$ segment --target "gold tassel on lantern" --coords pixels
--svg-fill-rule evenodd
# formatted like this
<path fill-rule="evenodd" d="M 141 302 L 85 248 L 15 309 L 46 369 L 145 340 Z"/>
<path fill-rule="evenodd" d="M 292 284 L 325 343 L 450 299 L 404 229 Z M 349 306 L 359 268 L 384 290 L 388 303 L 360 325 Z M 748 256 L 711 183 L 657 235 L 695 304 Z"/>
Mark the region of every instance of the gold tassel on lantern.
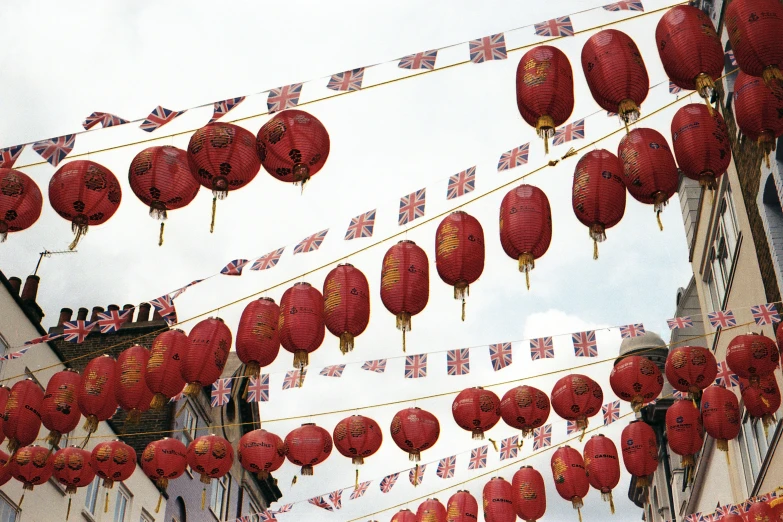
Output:
<path fill-rule="evenodd" d="M 163 494 L 164 493 L 160 492 L 158 500 L 155 511 L 155 513 L 159 513 L 162 502 Z"/>
<path fill-rule="evenodd" d="M 358 467 L 355 471 L 355 480 L 354 491 L 357 491 L 359 486 L 359 470 Z"/>
<path fill-rule="evenodd" d="M 757 143 L 763 152 L 767 168 L 771 168 L 770 157 L 771 153 L 776 150 L 776 143 L 774 135 L 769 131 L 764 131 L 758 138 Z"/>
<path fill-rule="evenodd" d="M 409 460 L 413 462 L 419 462 L 420 460 L 420 452 L 417 450 L 411 450 L 413 451 L 409 451 Z"/>
<path fill-rule="evenodd" d="M 301 475 L 304 476 L 312 476 L 313 474 L 313 466 L 309 465 L 306 465 L 301 467 Z"/>
<path fill-rule="evenodd" d="M 526 281 L 526 285 L 528 290 L 530 289 L 530 285 L 529 272 L 535 268 L 535 259 L 531 253 L 521 253 L 518 259 L 519 267 L 519 271 L 525 273 Z"/>
<path fill-rule="evenodd" d="M 579 521 L 582 522 L 581 509 L 582 506 L 583 508 L 583 501 L 581 497 L 575 496 L 572 499 L 572 507 L 578 511 Z"/>
<path fill-rule="evenodd" d="M 491 439 L 488 439 L 493 446 L 494 450 L 497 452 L 499 451 L 498 448 L 496 441 L 490 438 Z M 483 439 L 483 432 L 481 438 Z"/>
<path fill-rule="evenodd" d="M 69 246 L 69 250 L 74 250 L 78 244 L 82 236 L 87 234 L 88 230 L 88 224 L 87 217 L 83 215 L 77 215 L 72 222 L 72 231 L 75 235 L 75 238 Z"/>
<path fill-rule="evenodd" d="M 201 385 L 196 382 L 187 384 L 183 391 L 183 395 L 191 397 L 197 397 L 201 391 Z"/>
<path fill-rule="evenodd" d="M 543 115 L 538 118 L 536 126 L 537 135 L 544 140 L 545 148 L 545 154 L 549 154 L 548 140 L 554 136 L 555 132 L 555 124 L 553 118 L 548 115 Z"/>
<path fill-rule="evenodd" d="M 51 430 L 47 436 L 45 442 L 53 448 L 56 446 L 58 446 L 61 439 L 61 433 Z"/>
<path fill-rule="evenodd" d="M 407 312 L 402 312 L 396 315 L 396 325 L 397 329 L 402 331 L 402 344 L 403 352 L 406 353 L 406 332 L 411 330 L 411 314 Z"/>
<path fill-rule="evenodd" d="M 216 215 L 216 206 L 217 196 L 213 196 L 212 206 L 212 210 L 210 228 L 210 233 L 214 232 L 215 221 Z"/>
<path fill-rule="evenodd" d="M 640 109 L 634 101 L 630 99 L 625 99 L 620 102 L 618 109 L 618 113 L 622 119 L 625 123 L 626 127 L 626 131 L 628 132 L 628 123 L 634 123 L 639 118 L 640 114 Z"/>
<path fill-rule="evenodd" d="M 347 332 L 343 332 L 340 336 L 340 350 L 343 355 L 353 350 L 354 346 L 354 337 L 351 333 Z"/>
<path fill-rule="evenodd" d="M 164 241 L 164 227 L 165 223 L 162 222 L 160 225 L 159 240 L 159 246 L 162 246 Z"/>
<path fill-rule="evenodd" d="M 580 418 L 576 420 L 576 424 L 577 428 L 581 429 L 581 432 L 579 440 L 581 442 L 584 438 L 586 431 L 589 422 L 587 418 Z"/>
<path fill-rule="evenodd" d="M 309 355 L 307 351 L 303 350 L 298 350 L 294 352 L 294 359 L 293 363 L 296 368 L 302 369 L 309 364 Z"/>
<path fill-rule="evenodd" d="M 170 401 L 167 397 L 161 393 L 156 393 L 153 398 L 150 404 L 150 410 L 160 410 Z"/>
<path fill-rule="evenodd" d="M 773 90 L 781 88 L 781 84 L 783 84 L 783 74 L 777 66 L 773 65 L 768 67 L 762 72 L 762 77 L 765 83 L 769 88 Z"/>
<path fill-rule="evenodd" d="M 606 502 L 609 502 L 611 514 L 615 515 L 615 505 L 614 507 L 612 492 L 610 491 L 608 492 L 602 492 L 602 500 Z"/>
<path fill-rule="evenodd" d="M 589 230 L 589 234 L 590 238 L 594 240 L 593 259 L 598 260 L 598 243 L 606 240 L 606 237 L 604 225 L 597 223 L 591 226 Z"/>
<path fill-rule="evenodd" d="M 247 363 L 246 362 L 244 375 L 248 377 L 259 378 L 260 367 L 259 362 L 252 361 Z"/>
<path fill-rule="evenodd" d="M 659 191 L 654 194 L 654 211 L 656 212 L 656 216 L 659 228 L 662 232 L 664 230 L 660 215 L 666 205 L 668 201 L 665 193 Z"/>
<path fill-rule="evenodd" d="M 104 513 L 108 513 L 109 503 L 109 492 L 108 490 L 106 491 L 105 500 Z"/>
<path fill-rule="evenodd" d="M 418 477 L 419 465 L 418 462 L 415 466 L 414 470 L 413 483 L 414 487 L 417 487 L 418 485 Z"/>
<path fill-rule="evenodd" d="M 134 408 L 128 412 L 126 419 L 126 425 L 134 425 L 139 424 L 141 417 L 141 411 L 135 408 Z"/>
<path fill-rule="evenodd" d="M 705 101 L 710 115 L 712 116 L 714 111 L 710 101 L 713 95 L 715 85 L 711 77 L 704 73 L 700 73 L 695 80 L 696 89 L 699 94 Z"/>
<path fill-rule="evenodd" d="M 70 495 L 69 497 L 66 516 L 66 521 L 69 520 L 70 513 L 71 509 L 72 498 Z"/>
<path fill-rule="evenodd" d="M 201 503 L 201 510 L 203 510 L 205 509 L 206 497 L 206 490 L 205 486 L 202 490 Z"/>
<path fill-rule="evenodd" d="M 462 311 L 461 320 L 465 322 L 465 317 L 466 299 L 469 295 L 469 286 L 465 281 L 461 281 L 454 286 L 454 299 L 462 299 Z"/>

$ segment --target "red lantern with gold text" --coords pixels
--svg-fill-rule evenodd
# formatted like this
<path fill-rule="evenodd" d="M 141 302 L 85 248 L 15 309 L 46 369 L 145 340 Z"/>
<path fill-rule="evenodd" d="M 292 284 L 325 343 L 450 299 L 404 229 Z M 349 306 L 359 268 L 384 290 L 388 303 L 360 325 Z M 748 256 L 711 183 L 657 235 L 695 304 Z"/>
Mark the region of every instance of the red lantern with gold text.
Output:
<path fill-rule="evenodd" d="M 478 504 L 475 498 L 466 490 L 460 490 L 450 497 L 446 506 L 447 518 L 447 522 L 473 522 L 478 520 Z"/>
<path fill-rule="evenodd" d="M 152 410 L 160 410 L 174 397 L 182 391 L 186 383 L 182 376 L 182 365 L 190 348 L 190 342 L 187 336 L 182 330 L 174 329 L 159 334 L 153 341 L 144 376 L 148 388 L 154 395 L 150 406 Z"/>
<path fill-rule="evenodd" d="M 78 425 L 81 415 L 78 405 L 77 396 L 81 381 L 81 377 L 77 371 L 69 368 L 56 373 L 48 380 L 41 410 L 41 422 L 50 432 L 46 439 L 47 443 L 53 447 L 58 446 L 62 434 L 66 434 L 74 430 Z"/>
<path fill-rule="evenodd" d="M 516 513 L 513 506 L 512 498 L 513 494 L 512 489 L 512 485 L 501 477 L 493 477 L 490 481 L 486 483 L 483 489 L 483 507 L 484 517 L 486 522 L 516 522 Z"/>
<path fill-rule="evenodd" d="M 767 168 L 770 168 L 770 153 L 775 151 L 777 138 L 783 135 L 783 105 L 783 87 L 772 91 L 762 84 L 762 79 L 740 72 L 735 80 L 734 91 L 734 106 L 737 125 L 744 135 L 757 142 L 765 157 Z"/>
<path fill-rule="evenodd" d="M 774 341 L 768 337 L 758 334 L 750 333 L 735 336 L 731 341 L 726 350 L 726 361 L 731 371 L 740 377 L 749 380 L 751 386 L 757 386 L 760 377 L 772 374 L 778 365 L 779 357 L 778 349 Z"/>
<path fill-rule="evenodd" d="M 634 41 L 625 33 L 611 28 L 596 33 L 587 40 L 581 52 L 581 60 L 584 73 L 593 98 L 604 109 L 618 114 L 627 126 L 638 119 L 642 102 L 646 99 L 649 87 L 649 80 L 643 59 Z"/>
<path fill-rule="evenodd" d="M 76 493 L 78 488 L 89 486 L 95 477 L 95 473 L 90 464 L 91 452 L 75 446 L 65 448 L 61 449 L 54 453 L 53 462 L 53 476 L 59 483 L 66 487 L 65 492 L 69 495 L 69 499 L 66 520 L 68 520 L 70 512 L 72 495 Z"/>
<path fill-rule="evenodd" d="M 155 482 L 156 486 L 164 491 L 168 488 L 169 481 L 178 478 L 184 474 L 187 464 L 187 450 L 184 444 L 177 439 L 167 437 L 162 439 L 150 442 L 142 452 L 141 463 L 142 470 L 149 479 Z M 155 513 L 159 511 L 163 493 L 161 491 Z"/>
<path fill-rule="evenodd" d="M 323 289 L 325 325 L 329 331 L 340 339 L 340 351 L 344 354 L 353 350 L 355 337 L 361 334 L 367 327 L 370 316 L 370 297 L 368 281 L 362 272 L 351 264 L 341 264 L 329 272 L 324 281 Z"/>
<path fill-rule="evenodd" d="M 417 522 L 417 518 L 415 514 L 411 511 L 407 509 L 403 509 L 396 513 L 392 518 L 390 522 Z"/>
<path fill-rule="evenodd" d="M 690 393 L 694 397 L 698 397 L 705 388 L 713 383 L 717 375 L 717 363 L 713 354 L 708 349 L 697 346 L 684 346 L 674 348 L 669 352 L 665 365 L 665 372 L 668 382 L 677 390 Z"/>
<path fill-rule="evenodd" d="M 396 413 L 391 422 L 390 430 L 392 438 L 398 447 L 409 454 L 409 460 L 416 462 L 420 461 L 420 452 L 434 446 L 439 437 L 440 429 L 438 418 L 424 409 L 417 408 L 407 408 Z"/>
<path fill-rule="evenodd" d="M 4 417 L 7 401 L 11 390 L 6 386 L 0 384 L 0 444 L 5 440 L 5 435 L 3 427 L 4 423 Z"/>
<path fill-rule="evenodd" d="M 105 354 L 89 361 L 84 369 L 77 397 L 77 402 L 80 412 L 87 418 L 83 428 L 90 434 L 96 431 L 99 422 L 107 420 L 113 416 L 117 409 L 118 405 L 115 394 L 116 380 L 116 362 L 114 358 Z"/>
<path fill-rule="evenodd" d="M 121 482 L 128 479 L 133 473 L 136 467 L 136 454 L 134 449 L 120 440 L 112 440 L 98 443 L 93 449 L 90 460 L 91 465 L 95 471 L 97 476 L 103 479 L 103 486 L 109 489 L 113 487 L 114 482 Z"/>
<path fill-rule="evenodd" d="M 21 508 L 24 498 L 24 492 L 33 490 L 35 486 L 46 483 L 52 475 L 54 459 L 49 449 L 35 445 L 31 445 L 20 448 L 12 454 L 8 465 L 11 476 L 23 484 L 23 494 L 17 506 Z"/>
<path fill-rule="evenodd" d="M 701 401 L 701 412 L 704 428 L 708 435 L 716 439 L 718 449 L 724 452 L 728 452 L 728 441 L 737 437 L 741 428 L 741 420 L 738 399 L 733 392 L 721 386 L 714 385 L 709 387 L 704 391 Z"/>
<path fill-rule="evenodd" d="M 291 431 L 285 438 L 286 457 L 292 463 L 301 467 L 301 473 L 304 477 L 313 475 L 313 467 L 325 461 L 331 453 L 333 444 L 331 436 L 326 430 L 312 423 L 306 423 Z"/>
<path fill-rule="evenodd" d="M 699 182 L 702 189 L 714 190 L 717 186 L 717 180 L 727 169 L 731 160 L 731 150 L 729 142 L 728 129 L 722 116 L 716 110 L 711 113 L 708 108 L 701 104 L 689 104 L 680 108 L 674 115 L 671 126 L 671 131 L 674 153 L 680 169 L 685 176 Z"/>
<path fill-rule="evenodd" d="M 262 429 L 258 429 L 249 432 L 242 436 L 238 445 L 238 460 L 244 469 L 255 474 L 261 480 L 266 480 L 270 473 L 280 468 L 285 460 L 285 445 L 282 439 L 275 434 Z"/>
<path fill-rule="evenodd" d="M 48 193 L 51 206 L 64 219 L 71 221 L 75 237 L 69 248 L 73 251 L 83 234 L 87 233 L 88 227 L 103 224 L 113 216 L 120 204 L 122 195 L 120 185 L 113 173 L 100 164 L 87 160 L 74 160 L 60 167 L 50 179 Z"/>
<path fill-rule="evenodd" d="M 436 259 L 436 268 L 441 279 L 447 284 L 454 287 L 454 299 L 462 299 L 462 320 L 465 320 L 465 300 L 469 293 L 469 285 L 475 282 L 482 274 L 484 267 L 485 249 L 483 228 L 476 218 L 462 211 L 455 211 L 443 219 L 437 228 L 435 241 Z"/>
<path fill-rule="evenodd" d="M 780 69 L 783 65 L 783 48 L 780 44 L 779 36 L 783 33 L 783 6 L 776 0 L 736 0 L 728 5 L 725 17 L 726 27 L 736 60 L 742 71 L 749 75 L 762 78 L 771 89 L 776 82 L 778 88 L 783 82 L 783 74 Z"/>
<path fill-rule="evenodd" d="M 551 407 L 549 398 L 542 390 L 526 385 L 521 385 L 506 392 L 500 402 L 501 415 L 505 423 L 514 428 L 521 430 L 523 437 L 532 437 L 534 430 L 544 425 L 549 417 Z"/>
<path fill-rule="evenodd" d="M 203 511 L 206 499 L 206 486 L 215 478 L 219 479 L 229 472 L 233 463 L 234 455 L 232 445 L 224 438 L 214 435 L 199 436 L 188 445 L 186 454 L 187 464 L 200 475 L 200 480 L 204 486 L 202 490 L 202 509 Z"/>
<path fill-rule="evenodd" d="M 8 454 L 0 450 L 0 486 L 2 486 L 8 482 L 12 477 L 8 463 L 10 458 Z"/>
<path fill-rule="evenodd" d="M 38 186 L 29 176 L 19 171 L 8 168 L 0 168 L 0 242 L 4 242 L 7 238 L 8 233 L 16 232 L 27 229 L 35 223 L 40 216 L 43 204 L 42 195 Z"/>
<path fill-rule="evenodd" d="M 221 375 L 227 361 L 232 342 L 232 334 L 221 318 L 214 318 L 210 317 L 197 323 L 188 335 L 190 346 L 183 361 L 181 368 L 181 376 L 187 383 L 183 393 L 194 397 L 201 393 L 201 389 L 214 383 Z"/>
<path fill-rule="evenodd" d="M 128 412 L 126 423 L 135 425 L 139 421 L 141 414 L 149 410 L 153 395 L 147 386 L 145 376 L 150 351 L 141 346 L 135 345 L 120 353 L 115 365 L 116 377 L 116 385 L 115 396 L 120 407 Z"/>
<path fill-rule="evenodd" d="M 280 338 L 278 330 L 278 323 L 280 315 L 280 308 L 272 298 L 260 298 L 249 303 L 242 312 L 237 331 L 235 344 L 237 355 L 245 365 L 245 375 L 258 378 L 261 368 L 272 364 L 278 355 L 280 348 Z"/>
<path fill-rule="evenodd" d="M 352 464 L 359 465 L 364 464 L 364 459 L 376 453 L 382 444 L 383 437 L 381 428 L 373 419 L 359 415 L 353 415 L 338 422 L 333 431 L 333 443 L 341 455 L 352 459 Z"/>
<path fill-rule="evenodd" d="M 643 421 L 632 421 L 622 430 L 621 441 L 621 447 L 624 465 L 627 471 L 636 478 L 636 488 L 647 488 L 650 483 L 650 477 L 658 467 L 658 451 L 657 438 L 653 429 Z"/>
<path fill-rule="evenodd" d="M 774 374 L 770 374 L 759 379 L 758 386 L 751 386 L 748 380 L 740 378 L 740 386 L 743 403 L 748 412 L 751 417 L 761 419 L 764 430 L 767 431 L 769 426 L 775 423 L 774 413 L 778 410 L 781 404 L 781 394 L 775 378 Z"/>
<path fill-rule="evenodd" d="M 319 348 L 323 341 L 325 334 L 324 311 L 324 303 L 322 294 L 307 282 L 298 282 L 284 292 L 281 300 L 278 327 L 281 343 L 284 349 L 294 354 L 293 365 L 297 368 L 303 368 L 309 363 L 309 354 Z"/>
<path fill-rule="evenodd" d="M 499 225 L 501 246 L 509 257 L 518 260 L 519 271 L 525 273 L 527 286 L 529 290 L 529 272 L 535 268 L 535 260 L 544 255 L 548 249 L 551 242 L 552 230 L 552 221 L 550 204 L 544 192 L 535 186 L 523 184 L 511 190 L 505 195 L 500 208 Z"/>
<path fill-rule="evenodd" d="M 447 522 L 447 513 L 445 508 L 439 500 L 435 498 L 430 498 L 419 504 L 416 515 L 416 522 Z"/>
<path fill-rule="evenodd" d="M 551 459 L 551 467 L 554 480 L 557 491 L 564 500 L 571 501 L 573 508 L 578 511 L 580 522 L 581 522 L 581 507 L 583 507 L 583 499 L 588 494 L 590 486 L 586 473 L 583 459 L 578 451 L 568 446 L 562 446 L 555 451 Z"/>
<path fill-rule="evenodd" d="M 163 146 L 148 147 L 137 154 L 132 161 L 129 168 L 128 178 L 131 189 L 140 201 L 149 207 L 149 215 L 155 219 L 163 221 L 167 219 L 167 212 L 187 206 L 196 196 L 200 187 L 199 183 L 190 172 L 187 152 L 172 146 Z M 161 221 L 159 241 L 159 247 L 163 244 L 164 223 Z"/>
<path fill-rule="evenodd" d="M 703 429 L 699 411 L 691 400 L 678 400 L 666 411 L 666 432 L 669 445 L 672 451 L 682 457 L 682 467 L 690 467 L 694 465 L 694 457 L 701 449 L 703 442 Z"/>
<path fill-rule="evenodd" d="M 518 64 L 516 74 L 516 96 L 518 109 L 523 119 L 530 125 L 536 128 L 538 136 L 544 140 L 545 152 L 548 153 L 548 140 L 554 136 L 555 129 L 567 121 L 573 111 L 574 101 L 573 73 L 570 62 L 565 54 L 555 46 L 539 45 L 525 53 Z"/>
<path fill-rule="evenodd" d="M 661 393 L 663 386 L 663 377 L 657 365 L 642 356 L 635 355 L 623 358 L 615 364 L 610 374 L 610 386 L 617 397 L 631 403 L 633 411 L 638 412 L 645 404 L 654 400 Z"/>
<path fill-rule="evenodd" d="M 266 171 L 275 178 L 281 181 L 304 185 L 309 179 L 321 170 L 327 160 L 330 150 L 330 141 L 328 133 L 322 123 L 309 113 L 296 109 L 289 109 L 277 114 L 261 127 L 256 137 L 256 149 L 258 157 Z"/>
<path fill-rule="evenodd" d="M 406 349 L 405 332 L 411 330 L 411 317 L 421 312 L 427 304 L 429 295 L 429 283 L 428 260 L 426 253 L 412 241 L 403 240 L 390 248 L 385 254 L 381 274 L 381 298 L 384 305 L 396 318 L 397 329 L 401 330 L 403 335 L 403 353 Z"/>
<path fill-rule="evenodd" d="M 582 430 L 582 438 L 588 425 L 588 418 L 600 413 L 603 402 L 603 394 L 600 385 L 587 376 L 578 374 L 571 374 L 560 379 L 555 383 L 551 395 L 551 405 L 555 412 L 564 419 L 576 422 L 577 427 Z"/>
<path fill-rule="evenodd" d="M 472 432 L 473 439 L 484 440 L 484 433 L 496 425 L 500 419 L 500 400 L 495 393 L 480 387 L 463 389 L 455 398 L 452 405 L 452 413 L 456 423 L 464 430 Z"/>
<path fill-rule="evenodd" d="M 773 515 L 770 519 L 770 522 L 778 522 L 783 521 L 783 498 L 778 497 L 770 501 L 769 504 L 772 509 Z"/>
<path fill-rule="evenodd" d="M 589 228 L 589 234 L 594 243 L 593 259 L 598 259 L 598 243 L 606 240 L 606 230 L 616 225 L 623 218 L 626 202 L 626 195 L 625 184 L 622 178 L 623 172 L 623 167 L 618 158 L 605 149 L 591 151 L 582 156 L 576 166 L 573 183 L 572 196 L 572 204 L 575 215 L 580 222 Z"/>
<path fill-rule="evenodd" d="M 543 517 L 546 511 L 546 491 L 543 478 L 539 472 L 530 466 L 522 466 L 514 475 L 512 481 L 512 502 L 517 516 L 526 522 L 534 522 Z"/>
<path fill-rule="evenodd" d="M 602 499 L 609 502 L 611 513 L 615 514 L 612 492 L 619 482 L 620 476 L 620 465 L 616 446 L 612 440 L 600 434 L 591 437 L 584 446 L 584 465 L 590 485 L 601 492 Z"/>
<path fill-rule="evenodd" d="M 776 520 L 774 512 L 767 502 L 761 501 L 756 501 L 751 503 L 750 507 L 745 515 L 748 522 L 776 522 Z"/>
<path fill-rule="evenodd" d="M 41 413 L 43 405 L 44 392 L 36 382 L 30 379 L 15 382 L 12 387 L 6 403 L 4 413 L 3 432 L 8 440 L 7 445 L 8 451 L 13 455 L 18 448 L 32 444 L 36 439 L 41 426 Z"/>
<path fill-rule="evenodd" d="M 197 130 L 190 138 L 187 153 L 190 172 L 199 183 L 212 191 L 213 197 L 210 232 L 214 232 L 216 200 L 226 198 L 229 191 L 240 189 L 252 181 L 260 169 L 260 163 L 255 152 L 255 141 L 252 133 L 241 127 L 229 123 L 213 122 Z"/>

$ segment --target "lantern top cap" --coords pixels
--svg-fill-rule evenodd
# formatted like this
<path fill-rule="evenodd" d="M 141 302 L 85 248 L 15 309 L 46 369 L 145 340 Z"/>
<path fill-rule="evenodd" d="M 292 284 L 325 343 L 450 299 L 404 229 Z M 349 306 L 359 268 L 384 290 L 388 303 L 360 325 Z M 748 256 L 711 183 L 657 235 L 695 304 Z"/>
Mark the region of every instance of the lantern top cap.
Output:
<path fill-rule="evenodd" d="M 304 423 L 300 426 L 314 426 L 317 424 L 310 422 L 312 423 Z"/>
<path fill-rule="evenodd" d="M 272 298 L 268 297 L 261 297 L 257 300 L 260 301 L 266 301 L 270 302 L 274 304 L 275 302 L 276 301 Z"/>
<path fill-rule="evenodd" d="M 401 240 L 396 244 L 411 244 L 415 245 L 415 243 L 414 241 L 405 239 L 406 240 Z"/>
<path fill-rule="evenodd" d="M 293 284 L 294 287 L 299 286 L 311 287 L 312 286 L 310 283 L 306 282 L 298 282 Z"/>
<path fill-rule="evenodd" d="M 532 466 L 526 465 L 524 465 L 519 468 L 521 469 L 532 469 Z"/>
<path fill-rule="evenodd" d="M 77 375 L 79 374 L 78 370 L 77 370 L 73 368 L 65 368 L 65 369 L 61 371 L 70 372 L 72 372 L 77 374 Z M 6 386 L 1 386 L 4 387 Z"/>
<path fill-rule="evenodd" d="M 209 319 L 207 320 L 215 320 L 220 322 L 222 323 L 225 321 L 221 318 L 216 316 L 217 317 L 213 317 L 211 316 L 207 318 Z"/>

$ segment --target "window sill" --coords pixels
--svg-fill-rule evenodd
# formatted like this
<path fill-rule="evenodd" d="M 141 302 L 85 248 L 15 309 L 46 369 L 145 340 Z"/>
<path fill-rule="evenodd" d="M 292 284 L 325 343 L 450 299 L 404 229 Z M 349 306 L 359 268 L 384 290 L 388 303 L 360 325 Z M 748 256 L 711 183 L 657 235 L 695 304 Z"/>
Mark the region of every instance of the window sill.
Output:
<path fill-rule="evenodd" d="M 83 508 L 82 511 L 82 515 L 84 519 L 90 522 L 95 522 L 96 520 L 93 514 L 92 514 L 87 510 Z"/>

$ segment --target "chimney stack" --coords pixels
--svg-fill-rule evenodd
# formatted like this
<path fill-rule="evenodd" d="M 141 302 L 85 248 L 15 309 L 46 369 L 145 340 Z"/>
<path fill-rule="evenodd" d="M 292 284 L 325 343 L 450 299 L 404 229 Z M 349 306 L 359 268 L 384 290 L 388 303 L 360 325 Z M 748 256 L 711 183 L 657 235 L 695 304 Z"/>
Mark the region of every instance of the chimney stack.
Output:
<path fill-rule="evenodd" d="M 94 306 L 92 310 L 92 313 L 90 318 L 90 322 L 93 322 L 98 320 L 99 319 L 98 314 L 104 312 L 104 308 L 99 306 Z"/>
<path fill-rule="evenodd" d="M 73 310 L 69 308 L 62 308 L 60 314 L 57 325 L 57 327 L 61 327 L 65 321 L 70 321 L 73 313 Z"/>
<path fill-rule="evenodd" d="M 146 302 L 139 305 L 138 310 L 137 322 L 145 322 L 149 321 L 149 316 L 151 305 Z"/>
<path fill-rule="evenodd" d="M 39 283 L 40 277 L 35 275 L 31 275 L 27 277 L 21 297 L 24 302 L 28 301 L 35 302 L 36 297 Z"/>
<path fill-rule="evenodd" d="M 133 313 L 134 305 L 130 304 L 125 304 L 123 307 L 123 311 L 131 310 L 127 317 L 126 322 L 129 323 L 133 322 Z"/>
<path fill-rule="evenodd" d="M 155 309 L 153 313 L 152 320 L 153 321 L 158 321 L 162 320 L 162 318 L 159 313 L 157 309 Z"/>
<path fill-rule="evenodd" d="M 77 312 L 77 320 L 81 320 L 83 321 L 87 320 L 87 315 L 89 312 L 88 308 L 80 307 Z"/>
<path fill-rule="evenodd" d="M 110 304 L 107 308 L 108 311 L 119 311 L 120 309 L 118 305 L 114 304 Z"/>
<path fill-rule="evenodd" d="M 12 294 L 13 293 L 18 296 L 20 291 L 21 285 L 21 279 L 17 277 L 13 276 L 15 277 L 10 277 L 8 280 L 13 290 Z"/>

